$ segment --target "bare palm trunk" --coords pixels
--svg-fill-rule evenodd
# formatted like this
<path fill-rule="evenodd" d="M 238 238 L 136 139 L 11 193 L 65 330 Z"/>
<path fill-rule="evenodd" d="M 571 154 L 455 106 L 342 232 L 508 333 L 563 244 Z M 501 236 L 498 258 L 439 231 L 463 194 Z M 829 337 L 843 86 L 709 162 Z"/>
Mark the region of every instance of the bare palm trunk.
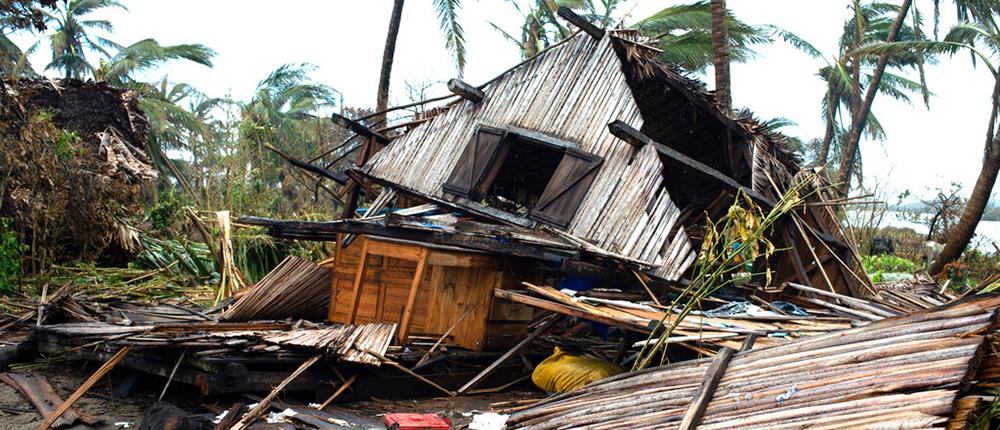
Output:
<path fill-rule="evenodd" d="M 380 78 L 377 96 L 376 112 L 384 111 L 388 106 L 389 91 L 390 79 L 394 58 L 395 47 L 399 29 L 404 0 L 395 0 L 392 11 L 384 50 L 380 74 Z M 373 121 L 377 124 L 385 120 L 385 114 L 374 117 Z"/>
<path fill-rule="evenodd" d="M 836 108 L 832 85 L 828 88 L 827 99 L 826 126 L 825 134 L 817 157 L 817 166 L 823 166 L 827 164 L 831 145 L 835 135 L 836 125 Z"/>
<path fill-rule="evenodd" d="M 731 96 L 728 37 L 725 19 L 727 14 L 725 0 L 711 0 L 711 7 L 712 39 L 714 54 L 714 65 L 716 89 L 716 97 L 719 103 L 728 112 L 731 108 L 732 103 Z"/>
<path fill-rule="evenodd" d="M 850 190 L 850 180 L 857 155 L 860 139 L 871 110 L 872 105 L 887 65 L 889 53 L 887 52 L 880 55 L 871 79 L 868 85 L 863 102 L 852 110 L 852 122 L 849 136 L 842 149 L 839 176 L 838 180 L 843 194 L 847 195 Z M 886 42 L 893 42 L 908 13 L 913 0 L 904 0 L 899 9 L 898 14 L 888 35 Z M 859 78 L 860 58 L 854 58 L 855 68 L 854 85 L 859 87 Z M 859 46 L 860 40 L 859 30 L 856 25 L 855 36 L 855 46 Z M 856 99 L 852 86 L 852 105 L 854 105 Z"/>
<path fill-rule="evenodd" d="M 940 273 L 946 264 L 958 259 L 967 247 L 985 210 L 1000 171 L 1000 135 L 996 134 L 997 113 L 1000 108 L 1000 76 L 996 76 L 992 102 L 992 112 L 988 127 L 982 168 L 970 197 L 958 222 L 951 232 L 949 239 L 940 254 L 930 265 L 928 272 L 932 274 Z"/>

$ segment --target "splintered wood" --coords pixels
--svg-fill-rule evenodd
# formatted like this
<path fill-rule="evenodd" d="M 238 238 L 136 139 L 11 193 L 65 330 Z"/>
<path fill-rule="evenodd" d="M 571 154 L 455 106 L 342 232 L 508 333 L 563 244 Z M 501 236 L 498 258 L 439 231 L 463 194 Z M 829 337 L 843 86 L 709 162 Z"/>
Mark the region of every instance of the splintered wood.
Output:
<path fill-rule="evenodd" d="M 891 318 L 858 328 L 802 339 L 769 348 L 736 353 L 721 378 L 697 429 L 706 430 L 737 428 L 747 430 L 820 428 L 837 429 L 943 428 L 954 412 L 957 394 L 980 366 L 976 356 L 993 327 L 1000 298 L 992 295 L 932 311 Z M 555 396 L 514 413 L 507 422 L 507 429 L 604 429 L 637 428 L 677 429 L 713 360 L 706 358 L 621 375 L 596 382 L 574 392 Z"/>
<path fill-rule="evenodd" d="M 744 339 L 749 335 L 760 335 L 757 346 L 767 346 L 800 337 L 851 328 L 851 319 L 844 317 L 785 316 L 776 314 L 772 316 L 712 317 L 701 315 L 689 315 L 679 323 L 670 342 L 705 342 L 740 350 Z M 668 325 L 676 319 L 675 315 L 666 313 L 659 308 L 618 300 L 604 300 L 593 298 L 577 299 L 555 288 L 524 283 L 523 285 L 541 298 L 510 290 L 495 290 L 495 296 L 534 307 L 629 329 L 634 331 L 647 333 L 662 320 Z"/>
<path fill-rule="evenodd" d="M 322 318 L 326 316 L 330 293 L 331 275 L 329 270 L 321 267 L 310 261 L 294 256 L 289 256 L 255 285 L 250 291 L 245 294 L 223 314 L 222 319 L 229 321 L 247 321 L 257 319 L 310 318 Z"/>

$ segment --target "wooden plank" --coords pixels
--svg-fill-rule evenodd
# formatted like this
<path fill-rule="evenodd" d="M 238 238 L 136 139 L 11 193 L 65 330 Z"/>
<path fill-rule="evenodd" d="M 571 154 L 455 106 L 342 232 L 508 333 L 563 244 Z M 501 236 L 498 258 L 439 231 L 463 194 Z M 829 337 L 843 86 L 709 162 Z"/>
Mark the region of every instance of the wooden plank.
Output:
<path fill-rule="evenodd" d="M 711 364 L 705 374 L 703 382 L 696 392 L 693 400 L 686 411 L 679 426 L 679 430 L 694 430 L 699 424 L 706 409 L 712 398 L 720 380 L 723 376 L 734 353 L 733 349 L 723 347 L 714 358 Z"/>
<path fill-rule="evenodd" d="M 518 354 L 527 346 L 556 322 L 561 319 L 561 315 L 557 315 L 551 318 L 540 326 L 533 332 L 487 367 L 468 382 L 457 390 L 457 394 L 461 395 L 473 388 L 480 383 L 487 377 L 495 371 L 499 366 L 512 357 Z"/>
<path fill-rule="evenodd" d="M 336 113 L 331 114 L 331 121 L 338 125 L 348 129 L 357 134 L 370 139 L 374 138 L 378 142 L 382 144 L 387 144 L 391 141 L 388 137 L 376 132 L 359 122 Z"/>
<path fill-rule="evenodd" d="M 389 257 L 397 259 L 412 261 L 420 261 L 423 256 L 425 248 L 418 246 L 383 242 L 376 239 L 369 239 L 367 252 L 371 255 L 375 255 Z"/>
<path fill-rule="evenodd" d="M 496 289 L 494 292 L 495 297 L 508 300 L 538 308 L 566 315 L 623 328 L 642 333 L 649 333 L 649 327 L 640 327 L 633 325 L 624 325 L 622 321 L 607 317 L 601 314 L 591 313 L 559 303 L 526 295 L 515 291 Z M 658 321 L 651 321 L 649 322 L 654 326 Z"/>
<path fill-rule="evenodd" d="M 443 387 L 427 378 L 420 375 L 392 360 L 381 355 L 376 352 L 367 349 L 366 352 L 379 359 L 384 363 L 389 365 L 423 382 L 435 388 L 452 397 L 456 396 L 456 393 Z"/>
<path fill-rule="evenodd" d="M 270 145 L 265 144 L 265 147 L 278 155 L 294 166 L 324 178 L 330 179 L 331 180 L 342 186 L 347 184 L 347 178 L 342 175 L 330 171 L 320 166 L 297 159 Z"/>
<path fill-rule="evenodd" d="M 181 353 L 172 369 L 162 390 L 158 398 L 158 402 L 162 400 L 175 376 L 177 371 L 184 359 L 186 355 L 187 350 L 185 349 Z"/>
<path fill-rule="evenodd" d="M 130 346 L 125 346 L 119 350 L 66 399 L 63 403 L 36 428 L 36 430 L 47 430 L 77 401 L 106 374 L 126 356 L 130 350 Z"/>
<path fill-rule="evenodd" d="M 354 324 L 357 315 L 361 297 L 361 292 L 364 282 L 364 272 L 369 258 L 368 249 L 369 241 L 366 240 L 362 248 L 360 259 L 357 268 L 356 276 L 354 282 L 349 315 L 347 320 L 349 324 Z"/>
<path fill-rule="evenodd" d="M 420 283 L 422 282 L 427 265 L 427 256 L 428 252 L 426 248 L 421 248 L 420 253 L 420 258 L 418 262 L 412 283 L 409 290 L 406 303 L 404 307 L 398 335 L 398 342 L 401 346 L 404 344 L 410 329 L 410 324 L 413 314 L 413 309 Z"/>

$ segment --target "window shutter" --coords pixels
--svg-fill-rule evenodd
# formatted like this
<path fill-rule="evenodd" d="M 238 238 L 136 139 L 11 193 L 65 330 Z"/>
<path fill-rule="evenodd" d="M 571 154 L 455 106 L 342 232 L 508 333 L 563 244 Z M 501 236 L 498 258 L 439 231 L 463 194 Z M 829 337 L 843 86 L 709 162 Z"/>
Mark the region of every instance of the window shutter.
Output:
<path fill-rule="evenodd" d="M 538 220 L 564 227 L 569 224 L 589 189 L 603 160 L 596 156 L 569 149 L 565 154 L 556 169 L 550 181 L 532 210 L 531 217 Z"/>
<path fill-rule="evenodd" d="M 485 126 L 479 126 L 460 156 L 456 165 L 448 179 L 442 186 L 445 191 L 464 197 L 471 198 L 472 192 L 482 179 L 484 174 L 495 160 L 497 151 L 506 132 L 504 130 Z"/>

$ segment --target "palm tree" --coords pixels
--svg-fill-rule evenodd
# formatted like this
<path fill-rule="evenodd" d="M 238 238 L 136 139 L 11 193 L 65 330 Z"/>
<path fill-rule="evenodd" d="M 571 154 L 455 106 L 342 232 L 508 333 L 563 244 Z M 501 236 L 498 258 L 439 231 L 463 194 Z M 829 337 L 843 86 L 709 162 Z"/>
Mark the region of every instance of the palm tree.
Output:
<path fill-rule="evenodd" d="M 847 194 L 850 188 L 850 183 L 861 137 L 868 119 L 874 99 L 878 92 L 890 58 L 890 53 L 886 52 L 879 54 L 871 75 L 871 79 L 862 99 L 860 88 L 860 72 L 864 55 L 857 50 L 861 47 L 864 23 L 862 19 L 861 8 L 858 0 L 854 0 L 855 12 L 854 28 L 852 76 L 851 108 L 851 125 L 850 130 L 841 152 L 838 180 L 843 194 Z M 892 25 L 886 37 L 885 41 L 889 43 L 896 41 L 912 4 L 912 0 L 904 0 L 899 7 Z"/>
<path fill-rule="evenodd" d="M 559 7 L 566 7 L 588 20 L 601 27 L 606 27 L 612 24 L 612 16 L 615 11 L 623 2 L 619 0 L 605 0 L 600 2 L 600 7 L 592 0 L 536 0 L 530 4 L 530 8 L 526 10 L 517 2 L 513 0 L 507 0 L 523 18 L 519 37 L 515 37 L 492 22 L 489 24 L 508 40 L 517 45 L 521 51 L 523 59 L 533 57 L 546 48 L 570 35 L 572 31 L 560 22 L 557 15 Z"/>
<path fill-rule="evenodd" d="M 216 54 L 213 50 L 200 44 L 185 44 L 169 46 L 163 46 L 153 39 L 145 39 L 121 49 L 107 61 L 102 60 L 100 66 L 93 72 L 95 80 L 104 81 L 116 86 L 124 86 L 135 82 L 135 75 L 157 67 L 169 61 L 176 60 L 186 60 L 209 67 L 213 66 L 212 59 Z"/>
<path fill-rule="evenodd" d="M 638 22 L 634 27 L 658 41 L 660 48 L 664 51 L 660 59 L 666 62 L 677 64 L 690 71 L 703 73 L 714 61 L 712 22 L 712 7 L 709 1 L 702 0 L 687 4 L 670 6 Z M 729 42 L 727 46 L 730 61 L 740 63 L 745 62 L 755 57 L 752 46 L 771 42 L 775 28 L 766 26 L 751 26 L 741 21 L 730 12 L 726 10 L 725 24 Z"/>
<path fill-rule="evenodd" d="M 291 192 L 289 179 L 280 168 L 282 161 L 265 149 L 267 145 L 277 147 L 294 156 L 301 157 L 314 151 L 310 137 L 313 123 L 317 120 L 315 113 L 337 105 L 339 93 L 331 87 L 311 82 L 309 76 L 314 67 L 307 64 L 286 64 L 277 68 L 258 84 L 254 97 L 247 103 L 240 107 L 242 119 L 239 128 L 240 147 L 250 155 L 248 175 L 255 179 L 257 193 L 265 193 L 277 189 L 287 194 Z M 275 197 L 275 205 L 289 203 Z"/>
<path fill-rule="evenodd" d="M 830 152 L 838 153 L 847 137 L 849 125 L 844 124 L 844 112 L 851 113 L 856 90 L 858 95 L 867 89 L 873 80 L 878 57 L 874 55 L 861 56 L 858 62 L 858 86 L 854 85 L 855 56 L 853 52 L 856 45 L 867 45 L 885 41 L 894 23 L 893 15 L 897 12 L 896 5 L 877 2 L 863 4 L 859 2 L 844 26 L 844 31 L 840 39 L 838 52 L 819 70 L 818 75 L 825 83 L 826 91 L 821 102 L 823 120 L 825 124 L 825 133 L 815 152 L 815 165 L 827 165 Z M 928 89 L 923 79 L 922 64 L 930 58 L 911 49 L 890 55 L 884 72 L 878 90 L 880 94 L 910 103 L 910 95 L 922 94 L 926 105 L 928 101 Z M 885 133 L 875 115 L 869 114 L 863 129 L 866 136 L 875 140 L 884 140 Z M 780 36 L 814 58 L 828 58 L 809 43 L 783 32 Z M 895 40 L 914 40 L 918 38 L 919 28 L 916 24 L 912 27 L 904 24 L 899 30 Z M 914 82 L 897 73 L 907 69 L 917 69 L 921 76 L 920 82 Z M 855 30 L 860 30 L 861 38 L 855 38 Z"/>
<path fill-rule="evenodd" d="M 433 4 L 439 19 L 439 24 L 445 36 L 446 47 L 452 54 L 459 77 L 463 74 L 466 61 L 466 54 L 464 34 L 464 30 L 458 20 L 458 13 L 461 7 L 461 0 L 434 0 Z"/>
<path fill-rule="evenodd" d="M 106 20 L 83 19 L 86 15 L 104 8 L 125 8 L 118 0 L 63 0 L 55 13 L 47 13 L 48 21 L 54 32 L 47 36 L 52 53 L 52 61 L 46 66 L 46 70 L 52 69 L 62 71 L 65 78 L 80 79 L 95 69 L 88 61 L 86 56 L 88 52 L 96 52 L 105 58 L 111 57 L 107 49 L 122 49 L 119 44 L 100 36 L 92 35 L 87 31 L 95 29 L 110 32 L 114 30 L 112 24 Z M 37 49 L 40 44 L 36 42 L 25 54 L 29 54 Z"/>
<path fill-rule="evenodd" d="M 913 42 L 917 47 L 949 54 L 954 54 L 965 49 L 973 55 L 974 64 L 981 62 L 991 74 L 994 81 L 991 97 L 991 108 L 990 117 L 987 127 L 981 171 L 961 216 L 951 232 L 950 237 L 937 259 L 932 262 L 928 269 L 928 273 L 935 274 L 940 273 L 946 264 L 959 258 L 971 240 L 986 208 L 1000 172 L 1000 129 L 998 129 L 998 113 L 1000 113 L 1000 74 L 997 61 L 1000 57 L 1000 24 L 996 21 L 1000 13 L 1000 6 L 997 2 L 957 1 L 959 17 L 969 21 L 953 27 L 942 42 Z M 892 43 L 873 48 L 889 52 L 909 48 L 906 43 Z"/>

